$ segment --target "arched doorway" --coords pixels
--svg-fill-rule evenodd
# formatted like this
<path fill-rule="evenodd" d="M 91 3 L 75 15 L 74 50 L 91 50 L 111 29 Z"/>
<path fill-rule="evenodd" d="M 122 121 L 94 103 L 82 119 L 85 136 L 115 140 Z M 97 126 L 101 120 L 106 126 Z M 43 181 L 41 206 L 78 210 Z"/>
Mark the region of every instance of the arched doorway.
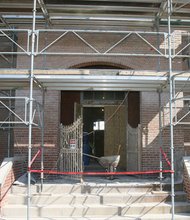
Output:
<path fill-rule="evenodd" d="M 128 170 L 128 166 L 134 170 L 137 170 L 137 165 L 138 161 L 131 166 L 129 166 L 129 163 L 126 158 L 133 157 L 138 159 L 138 150 L 134 151 L 133 152 L 134 148 L 129 148 L 133 151 L 127 151 L 128 147 L 128 125 L 132 128 L 137 128 L 140 121 L 140 92 L 116 91 L 112 91 L 110 88 L 110 91 L 61 91 L 61 123 L 66 125 L 72 123 L 79 113 L 82 114 L 84 126 L 84 132 L 89 133 L 88 138 L 90 149 L 90 153 L 98 157 L 104 156 L 108 156 L 116 154 L 118 150 L 119 145 L 121 145 L 120 156 L 121 154 L 121 160 L 119 166 L 119 170 Z M 82 67 L 80 68 L 93 69 L 113 69 L 113 66 L 109 66 L 98 64 L 99 65 L 94 65 Z"/>

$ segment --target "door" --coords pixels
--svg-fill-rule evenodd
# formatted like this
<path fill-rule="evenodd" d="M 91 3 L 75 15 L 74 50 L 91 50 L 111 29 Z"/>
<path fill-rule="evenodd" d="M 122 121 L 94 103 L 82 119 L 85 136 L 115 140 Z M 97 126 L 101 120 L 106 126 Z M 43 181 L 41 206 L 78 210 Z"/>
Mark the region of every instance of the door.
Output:
<path fill-rule="evenodd" d="M 104 155 L 107 156 L 118 154 L 118 150 L 120 144 L 121 147 L 119 153 L 121 157 L 119 165 L 119 168 L 126 170 L 126 143 L 127 113 L 127 109 L 125 105 L 122 105 L 118 107 L 118 105 L 113 105 L 109 106 L 105 106 L 104 109 L 105 126 L 104 143 L 105 144 L 104 151 Z"/>
<path fill-rule="evenodd" d="M 140 129 L 140 125 L 136 128 L 132 128 L 128 123 L 128 130 L 127 128 L 128 133 L 127 144 L 127 159 L 126 157 L 127 163 L 127 170 L 130 171 L 139 171 L 140 169 L 140 165 L 141 147 L 141 142 Z"/>

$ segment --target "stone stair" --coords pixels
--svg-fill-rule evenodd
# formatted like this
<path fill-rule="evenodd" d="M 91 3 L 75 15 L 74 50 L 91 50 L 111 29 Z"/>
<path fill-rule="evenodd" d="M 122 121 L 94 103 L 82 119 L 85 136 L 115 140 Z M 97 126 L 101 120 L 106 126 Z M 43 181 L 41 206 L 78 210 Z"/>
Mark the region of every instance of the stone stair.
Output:
<path fill-rule="evenodd" d="M 84 219 L 93 220 L 97 219 L 98 220 L 121 220 L 119 219 L 132 220 L 153 220 L 160 219 L 167 220 L 171 219 L 171 200 L 169 191 L 159 191 L 159 187 L 157 184 L 147 183 L 101 183 L 51 184 L 44 184 L 43 193 L 39 193 L 40 186 L 38 184 L 30 186 L 32 195 L 31 200 L 31 209 L 30 207 L 31 220 L 49 220 L 72 219 L 79 220 Z M 22 220 L 26 219 L 27 213 L 27 188 L 24 186 L 13 186 L 8 194 L 7 203 L 2 209 L 2 219 L 11 220 Z M 176 184 L 175 201 L 175 219 L 177 220 L 190 219 L 190 204 L 186 200 L 186 195 L 182 190 L 182 184 Z M 165 189 L 167 189 L 169 185 L 165 184 Z"/>

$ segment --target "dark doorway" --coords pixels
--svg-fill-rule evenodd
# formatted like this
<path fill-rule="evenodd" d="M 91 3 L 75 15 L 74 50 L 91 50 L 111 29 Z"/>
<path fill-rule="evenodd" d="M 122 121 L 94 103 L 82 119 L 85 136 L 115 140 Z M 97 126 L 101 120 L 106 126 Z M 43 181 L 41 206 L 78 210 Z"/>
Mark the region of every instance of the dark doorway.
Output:
<path fill-rule="evenodd" d="M 128 93 L 112 91 L 113 92 L 97 91 L 90 91 L 86 92 L 74 91 L 61 91 L 61 124 L 66 125 L 71 124 L 75 120 L 75 116 L 79 109 L 83 119 L 83 140 L 88 142 L 83 143 L 83 149 L 84 153 L 93 155 L 98 157 L 114 155 L 118 152 L 118 146 L 120 146 L 120 152 L 121 158 L 118 169 L 129 170 L 135 170 L 140 169 L 140 156 L 141 148 L 139 140 L 140 136 L 136 137 L 140 122 L 140 92 L 131 92 Z M 97 167 L 97 160 L 94 160 L 91 156 L 90 160 L 86 160 L 86 166 L 89 170 L 94 169 L 99 169 L 99 164 Z"/>
<path fill-rule="evenodd" d="M 140 123 L 140 93 L 138 92 L 129 92 L 128 97 L 128 122 L 130 126 L 134 128 L 138 127 L 138 126 Z"/>
<path fill-rule="evenodd" d="M 73 123 L 74 121 L 74 104 L 76 103 L 80 103 L 80 92 L 70 91 L 61 91 L 61 109 L 60 113 L 61 113 L 60 117 L 61 121 L 60 122 L 64 125 L 69 125 Z"/>
<path fill-rule="evenodd" d="M 89 134 L 89 144 L 91 148 L 92 154 L 93 154 L 98 157 L 104 156 L 104 108 L 102 107 L 84 107 L 83 110 L 83 114 L 84 132 L 88 132 Z"/>

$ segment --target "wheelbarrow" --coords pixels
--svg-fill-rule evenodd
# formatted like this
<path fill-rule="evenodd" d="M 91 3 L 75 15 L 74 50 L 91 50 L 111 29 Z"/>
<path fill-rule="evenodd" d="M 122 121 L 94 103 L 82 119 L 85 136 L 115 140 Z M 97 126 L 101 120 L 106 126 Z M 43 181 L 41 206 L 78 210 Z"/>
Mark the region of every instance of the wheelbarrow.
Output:
<path fill-rule="evenodd" d="M 83 154 L 83 155 L 91 157 L 97 159 L 97 160 L 101 166 L 105 168 L 108 172 L 112 172 L 116 171 L 116 169 L 119 163 L 120 159 L 120 155 L 107 156 L 97 157 L 96 156 L 84 153 Z"/>
<path fill-rule="evenodd" d="M 117 155 L 108 156 L 96 157 L 96 156 L 84 153 L 82 154 L 96 159 L 97 159 L 97 160 L 102 167 L 106 169 L 107 172 L 116 172 L 116 169 L 118 165 L 120 160 L 120 154 L 119 156 L 120 147 L 121 147 L 119 144 L 118 153 Z M 113 176 L 110 176 L 110 179 L 113 179 Z"/>

